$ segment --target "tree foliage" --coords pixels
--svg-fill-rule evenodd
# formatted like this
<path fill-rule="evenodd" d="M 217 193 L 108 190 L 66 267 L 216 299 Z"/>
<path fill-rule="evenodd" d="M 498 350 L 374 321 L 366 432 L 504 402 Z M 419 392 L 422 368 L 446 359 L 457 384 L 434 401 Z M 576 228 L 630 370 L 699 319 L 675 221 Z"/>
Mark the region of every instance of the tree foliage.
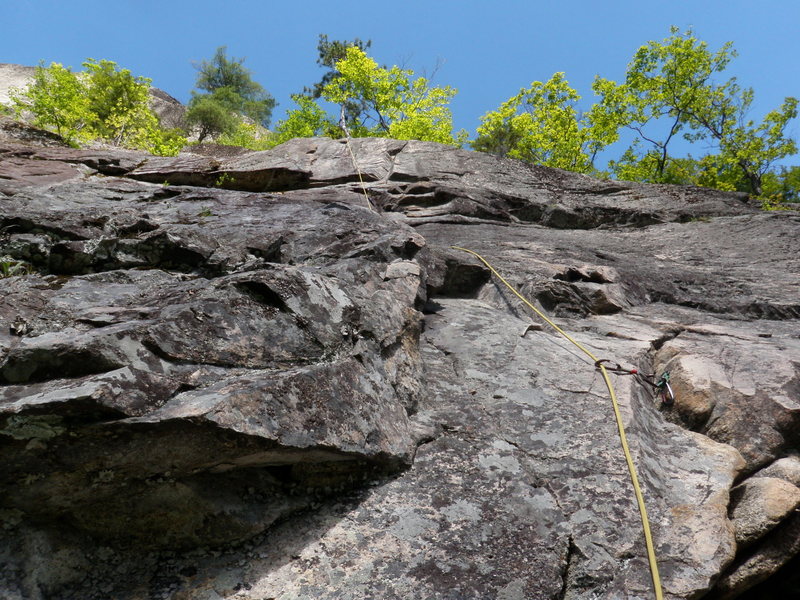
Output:
<path fill-rule="evenodd" d="M 142 149 L 158 154 L 176 154 L 186 141 L 177 131 L 162 129 L 156 116 L 149 107 L 149 94 L 150 80 L 143 77 L 134 77 L 128 69 L 119 69 L 113 61 L 88 59 L 83 64 L 85 71 L 76 73 L 58 63 L 52 63 L 48 68 L 40 64 L 35 71 L 32 83 L 26 90 L 11 97 L 18 113 L 31 112 L 35 125 L 52 129 L 72 144 L 98 139 L 117 145 Z"/>
<path fill-rule="evenodd" d="M 342 74 L 337 70 L 336 63 L 346 58 L 347 47 L 356 47 L 365 53 L 371 46 L 371 40 L 363 41 L 358 37 L 351 41 L 343 40 L 329 40 L 327 34 L 320 34 L 317 47 L 318 53 L 317 65 L 327 69 L 320 81 L 304 89 L 304 95 L 315 100 L 320 99 L 323 95 L 323 90 L 333 79 Z M 346 119 L 350 122 L 360 121 L 369 109 L 368 105 L 363 100 L 353 99 L 344 103 L 344 111 Z"/>
<path fill-rule="evenodd" d="M 371 46 L 371 40 L 363 41 L 358 37 L 351 41 L 343 40 L 328 40 L 327 34 L 320 34 L 317 47 L 318 52 L 317 65 L 328 69 L 324 74 L 320 81 L 316 83 L 311 87 L 304 88 L 304 94 L 314 99 L 319 99 L 322 95 L 323 90 L 326 85 L 330 83 L 332 79 L 340 74 L 336 67 L 336 63 L 346 58 L 346 52 L 349 47 L 356 47 L 365 53 Z"/>
<path fill-rule="evenodd" d="M 555 167 L 581 172 L 593 171 L 593 163 L 598 152 L 617 139 L 617 126 L 605 119 L 606 113 L 596 110 L 581 115 L 576 108 L 581 96 L 568 84 L 563 72 L 554 74 L 547 82 L 536 81 L 502 104 L 499 109 L 485 114 L 477 131 L 478 137 L 471 143 L 474 149 Z"/>
<path fill-rule="evenodd" d="M 282 143 L 295 137 L 321 136 L 338 137 L 345 135 L 361 137 L 391 137 L 397 139 L 412 139 L 460 145 L 467 134 L 454 135 L 451 112 L 448 105 L 457 91 L 452 88 L 431 86 L 428 80 L 422 77 L 413 79 L 413 72 L 395 66 L 389 69 L 380 66 L 357 45 L 346 47 L 344 57 L 335 63 L 335 74 L 321 90 L 321 99 L 339 105 L 339 116 L 329 115 L 309 94 L 299 94 L 292 97 L 298 107 L 287 112 L 287 117 L 278 123 L 270 139 L 272 144 Z M 348 110 L 352 106 L 359 106 L 358 110 Z"/>
<path fill-rule="evenodd" d="M 239 121 L 233 130 L 223 133 L 216 138 L 217 144 L 226 145 L 238 146 L 254 150 L 266 150 L 272 148 L 277 144 L 273 142 L 273 134 L 265 130 L 257 124 Z"/>
<path fill-rule="evenodd" d="M 276 127 L 271 141 L 276 145 L 297 137 L 314 137 L 318 136 L 339 137 L 342 133 L 338 126 L 326 112 L 312 99 L 304 95 L 298 94 L 291 96 L 298 108 L 288 112 L 286 119 L 279 122 Z"/>
<path fill-rule="evenodd" d="M 620 130 L 627 129 L 635 134 L 631 144 L 607 166 L 617 179 L 653 182 L 695 184 L 726 190 L 746 191 L 755 196 L 772 195 L 791 199 L 792 170 L 775 173 L 776 162 L 797 152 L 796 142 L 786 134 L 787 124 L 798 115 L 798 99 L 789 97 L 759 122 L 749 117 L 754 97 L 753 89 L 740 87 L 735 78 L 717 81 L 737 54 L 729 42 L 715 52 L 691 33 L 672 28 L 666 40 L 649 42 L 637 50 L 621 84 L 598 76 L 591 87 L 599 99 L 585 114 L 578 111 L 579 94 L 569 86 L 562 73 L 556 73 L 547 83 L 535 82 L 483 117 L 472 148 L 575 171 L 593 171 L 596 154 L 618 140 Z M 676 156 L 675 143 L 693 143 L 704 149 L 700 157 Z"/>
<path fill-rule="evenodd" d="M 269 127 L 272 111 L 276 105 L 274 98 L 258 83 L 252 80 L 252 72 L 243 65 L 244 58 L 228 58 L 226 54 L 226 46 L 218 47 L 211 61 L 203 61 L 197 66 L 198 72 L 196 87 L 207 92 L 207 94 L 194 94 L 193 98 L 209 98 L 229 111 L 248 118 L 265 127 Z M 207 113 L 208 105 L 206 101 L 204 109 Z M 194 107 L 190 102 L 190 112 Z"/>
<path fill-rule="evenodd" d="M 346 49 L 345 58 L 335 63 L 338 74 L 322 89 L 323 98 L 342 107 L 342 123 L 353 136 L 385 136 L 397 139 L 412 139 L 432 141 L 450 144 L 459 144 L 453 133 L 452 114 L 448 106 L 457 91 L 449 86 L 432 86 L 424 76 L 413 79 L 413 71 L 394 66 L 388 69 L 380 66 L 358 47 L 352 46 Z M 356 118 L 349 120 L 345 109 L 349 102 L 361 102 L 367 109 Z"/>
<path fill-rule="evenodd" d="M 763 187 L 762 198 L 766 203 L 770 203 L 774 205 L 789 203 L 800 203 L 800 166 L 783 166 L 776 170 L 766 173 L 763 179 Z"/>
<path fill-rule="evenodd" d="M 215 137 L 233 133 L 241 123 L 240 119 L 223 99 L 229 89 L 221 88 L 210 94 L 193 94 L 188 106 L 185 118 L 186 124 L 197 131 L 198 137 L 198 142 L 202 143 L 208 136 Z"/>
<path fill-rule="evenodd" d="M 717 84 L 713 77 L 725 70 L 736 54 L 730 42 L 714 53 L 690 31 L 681 33 L 673 27 L 670 36 L 661 42 L 652 41 L 638 49 L 628 67 L 624 84 L 597 77 L 593 86 L 603 110 L 636 133 L 637 138 L 620 159 L 609 164 L 617 177 L 647 181 L 669 181 L 672 157 L 670 144 L 679 136 L 690 142 L 703 142 L 704 147 L 714 151 L 698 160 L 698 176 L 716 187 L 742 188 L 755 195 L 761 195 L 763 177 L 776 161 L 797 152 L 795 141 L 785 135 L 786 124 L 797 115 L 797 98 L 787 98 L 781 107 L 768 113 L 759 124 L 748 117 L 754 97 L 752 88 L 741 88 L 734 77 Z"/>
<path fill-rule="evenodd" d="M 39 127 L 52 129 L 69 142 L 75 142 L 86 127 L 89 119 L 85 86 L 76 73 L 58 63 L 52 63 L 48 68 L 40 64 L 35 70 L 32 82 L 26 90 L 11 94 L 11 99 L 18 114 L 30 111 L 33 115 L 33 124 Z"/>

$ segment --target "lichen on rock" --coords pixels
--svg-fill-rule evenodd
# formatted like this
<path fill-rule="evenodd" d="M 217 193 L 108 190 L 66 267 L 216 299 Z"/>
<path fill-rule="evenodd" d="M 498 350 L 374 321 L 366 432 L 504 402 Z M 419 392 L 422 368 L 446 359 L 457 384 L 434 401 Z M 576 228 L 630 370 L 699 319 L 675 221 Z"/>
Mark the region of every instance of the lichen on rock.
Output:
<path fill-rule="evenodd" d="M 695 188 L 611 182 L 430 143 L 374 139 L 352 140 L 371 205 L 367 206 L 348 148 L 339 140 L 297 139 L 266 152 L 160 158 L 123 150 L 78 150 L 17 139 L 0 143 L 0 255 L 26 261 L 32 272 L 3 278 L 0 308 L 0 498 L 2 585 L 9 598 L 315 598 L 319 599 L 396 598 L 652 598 L 641 525 L 608 399 L 596 370 L 547 326 L 528 327 L 536 318 L 474 258 L 453 246 L 480 251 L 514 285 L 597 355 L 656 376 L 669 370 L 677 400 L 668 406 L 629 373 L 612 375 L 650 517 L 666 598 L 736 597 L 771 577 L 795 555 L 800 358 L 797 264 L 800 220 L 794 212 L 762 213 L 733 194 Z"/>

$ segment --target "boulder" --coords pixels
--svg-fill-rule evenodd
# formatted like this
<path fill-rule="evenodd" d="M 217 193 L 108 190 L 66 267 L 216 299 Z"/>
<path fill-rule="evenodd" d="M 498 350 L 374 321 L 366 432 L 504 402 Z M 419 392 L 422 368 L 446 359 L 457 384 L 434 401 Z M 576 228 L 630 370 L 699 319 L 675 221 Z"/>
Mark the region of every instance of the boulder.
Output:
<path fill-rule="evenodd" d="M 800 456 L 793 454 L 775 461 L 765 468 L 751 476 L 754 478 L 761 477 L 773 477 L 781 479 L 794 485 L 800 487 Z"/>
<path fill-rule="evenodd" d="M 770 581 L 770 577 L 776 574 L 793 557 L 800 553 L 800 516 L 796 513 L 772 531 L 755 550 L 746 554 L 734 563 L 720 579 L 710 597 L 714 600 L 728 600 L 742 596 L 749 591 L 751 598 L 764 598 L 756 586 L 762 583 L 762 588 L 770 583 L 780 588 L 780 581 Z M 793 572 L 783 574 L 786 580 L 794 578 L 794 590 L 797 590 L 797 579 Z M 787 594 L 782 597 L 793 597 Z"/>
<path fill-rule="evenodd" d="M 783 321 L 770 321 L 739 325 L 732 329 L 704 324 L 692 326 L 664 344 L 656 353 L 656 369 L 669 371 L 677 397 L 674 416 L 687 426 L 716 440 L 736 447 L 746 460 L 748 473 L 752 473 L 791 452 L 797 445 L 797 432 L 800 425 L 800 405 L 797 392 L 800 375 L 798 363 L 792 359 L 800 350 L 800 339 L 782 326 Z M 776 328 L 783 330 L 779 335 Z"/>
<path fill-rule="evenodd" d="M 750 478 L 744 483 L 733 490 L 731 500 L 731 515 L 736 535 L 737 544 L 741 547 L 749 545 L 762 537 L 793 512 L 800 504 L 800 489 L 784 480 L 770 477 Z"/>
<path fill-rule="evenodd" d="M 583 346 L 612 367 L 611 375 L 649 515 L 665 598 L 735 597 L 770 579 L 799 551 L 796 513 L 800 354 L 797 264 L 800 217 L 791 211 L 763 213 L 741 196 L 706 189 L 607 181 L 431 143 L 377 139 L 297 139 L 266 152 L 222 153 L 216 149 L 164 159 L 133 151 L 55 147 L 18 139 L 0 142 L 0 252 L 8 274 L 0 280 L 0 479 L 6 492 L 0 500 L 0 581 L 7 598 L 212 598 L 216 599 L 501 598 L 637 599 L 654 597 L 640 519 L 609 398 L 593 361 L 540 320 L 465 247 L 486 257 L 498 272 Z M 667 370 L 677 398 L 662 404 L 651 384 Z"/>

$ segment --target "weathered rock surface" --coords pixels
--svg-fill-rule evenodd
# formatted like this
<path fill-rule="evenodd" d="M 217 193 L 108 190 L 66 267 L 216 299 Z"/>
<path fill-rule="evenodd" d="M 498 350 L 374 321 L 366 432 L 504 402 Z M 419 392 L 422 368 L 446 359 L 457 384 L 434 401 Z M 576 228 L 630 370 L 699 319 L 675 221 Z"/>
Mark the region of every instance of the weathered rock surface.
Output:
<path fill-rule="evenodd" d="M 797 213 L 762 213 L 737 195 L 699 189 L 611 182 L 427 143 L 372 139 L 352 141 L 356 165 L 343 141 L 307 138 L 264 152 L 215 156 L 212 150 L 173 158 L 0 142 L 0 256 L 31 273 L 0 279 L 0 445 L 2 586 L 8 598 L 356 599 L 369 598 L 633 599 L 653 597 L 639 517 L 607 395 L 592 362 L 525 312 L 520 302 L 459 246 L 477 251 L 596 355 L 655 374 L 669 369 L 677 400 L 665 407 L 631 375 L 613 375 L 650 517 L 665 593 L 668 598 L 736 597 L 771 576 L 800 552 L 794 503 L 800 407 L 800 239 Z M 367 184 L 369 206 L 359 186 L 359 170 Z"/>
<path fill-rule="evenodd" d="M 796 486 L 800 487 L 800 457 L 796 453 L 772 462 L 769 466 L 753 475 L 753 477 L 773 477 L 782 479 Z"/>
<path fill-rule="evenodd" d="M 800 489 L 782 479 L 767 477 L 749 479 L 745 484 L 733 490 L 731 501 L 732 505 L 731 515 L 736 535 L 737 544 L 741 547 L 751 544 L 762 537 L 776 525 L 788 517 L 800 504 Z"/>
<path fill-rule="evenodd" d="M 35 67 L 8 63 L 0 63 L 0 104 L 10 104 L 10 92 L 16 89 L 23 88 L 29 84 L 33 77 L 35 72 Z"/>

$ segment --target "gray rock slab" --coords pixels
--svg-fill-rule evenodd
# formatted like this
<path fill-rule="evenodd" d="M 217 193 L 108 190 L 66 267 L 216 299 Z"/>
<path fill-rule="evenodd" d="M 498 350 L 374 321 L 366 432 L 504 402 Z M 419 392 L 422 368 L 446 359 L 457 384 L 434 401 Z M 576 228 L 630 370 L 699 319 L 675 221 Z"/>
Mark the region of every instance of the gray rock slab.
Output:
<path fill-rule="evenodd" d="M 745 490 L 793 483 L 798 409 L 800 218 L 791 211 L 764 214 L 740 195 L 700 189 L 607 181 L 429 143 L 373 139 L 297 139 L 267 152 L 158 158 L 135 152 L 0 142 L 0 155 L 16 173 L 0 196 L 0 255 L 24 263 L 30 274 L 0 279 L 0 480 L 7 493 L 0 498 L 2 587 L 10 598 L 135 599 L 153 597 L 234 599 L 295 598 L 652 598 L 652 587 L 638 513 L 609 400 L 593 363 L 541 322 L 474 257 L 452 246 L 480 251 L 515 286 L 598 357 L 626 367 L 611 374 L 646 502 L 666 599 L 739 594 L 776 574 L 794 552 L 796 520 L 785 501 L 777 512 Z M 669 369 L 677 399 L 665 406 L 632 370 L 648 378 Z"/>

